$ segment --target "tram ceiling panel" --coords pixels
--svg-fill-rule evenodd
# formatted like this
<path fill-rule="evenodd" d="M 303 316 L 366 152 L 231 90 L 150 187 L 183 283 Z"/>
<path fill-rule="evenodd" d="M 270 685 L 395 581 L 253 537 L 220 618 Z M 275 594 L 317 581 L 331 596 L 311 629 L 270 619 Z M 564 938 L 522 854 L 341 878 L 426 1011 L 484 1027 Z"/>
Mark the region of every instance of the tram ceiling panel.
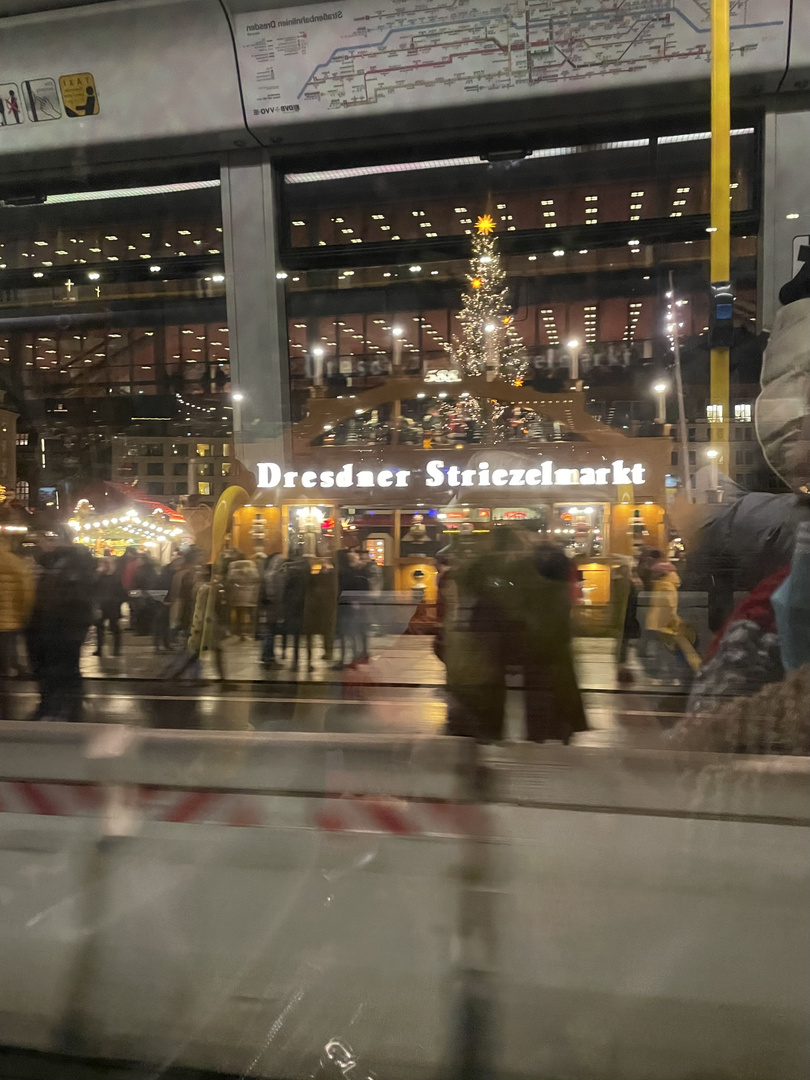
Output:
<path fill-rule="evenodd" d="M 81 171 L 98 162 L 183 153 L 215 152 L 256 144 L 245 128 L 229 22 L 217 0 L 130 0 L 123 2 L 65 8 L 0 19 L 3 64 L 0 79 L 4 107 L 0 122 L 0 147 L 5 173 L 59 165 Z"/>
<path fill-rule="evenodd" d="M 654 0 L 644 5 L 618 4 L 613 0 L 570 0 L 563 6 L 542 0 L 492 0 L 484 6 L 462 8 L 453 0 L 437 0 L 421 5 L 380 4 L 378 0 L 333 0 L 325 3 L 257 4 L 256 0 L 223 0 L 233 30 L 247 123 L 260 142 L 283 149 L 314 141 L 391 136 L 403 131 L 415 138 L 449 126 L 448 110 L 453 110 L 452 127 L 538 123 L 538 105 L 542 102 L 544 124 L 589 110 L 607 113 L 705 105 L 708 100 L 710 47 L 709 5 L 695 0 Z M 791 0 L 732 0 L 732 70 L 736 102 L 777 91 L 788 68 Z"/>

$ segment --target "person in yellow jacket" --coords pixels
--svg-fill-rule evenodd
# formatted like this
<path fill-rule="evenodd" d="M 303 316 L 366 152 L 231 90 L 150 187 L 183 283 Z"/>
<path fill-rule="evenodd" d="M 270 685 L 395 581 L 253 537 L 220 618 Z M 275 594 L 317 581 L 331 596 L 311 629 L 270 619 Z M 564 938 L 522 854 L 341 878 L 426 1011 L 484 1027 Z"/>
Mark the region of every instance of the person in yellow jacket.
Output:
<path fill-rule="evenodd" d="M 651 596 L 646 623 L 646 633 L 652 642 L 660 646 L 659 655 L 653 658 L 652 670 L 658 675 L 668 672 L 670 678 L 676 682 L 688 681 L 700 665 L 700 659 L 693 646 L 694 635 L 691 628 L 678 615 L 678 590 L 682 582 L 673 565 L 660 552 L 656 551 L 651 554 L 651 559 L 647 574 Z"/>
<path fill-rule="evenodd" d="M 13 553 L 8 538 L 0 534 L 0 718 L 8 718 L 8 713 L 5 690 L 7 677 L 17 673 L 19 636 L 26 625 L 34 602 L 35 588 L 33 574 L 25 561 Z"/>

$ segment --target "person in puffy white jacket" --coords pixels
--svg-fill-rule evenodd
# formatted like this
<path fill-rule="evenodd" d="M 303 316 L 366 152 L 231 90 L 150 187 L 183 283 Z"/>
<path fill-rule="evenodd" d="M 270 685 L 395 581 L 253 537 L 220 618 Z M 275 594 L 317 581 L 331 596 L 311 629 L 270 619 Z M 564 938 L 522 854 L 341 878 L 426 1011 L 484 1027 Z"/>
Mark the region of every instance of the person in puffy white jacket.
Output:
<path fill-rule="evenodd" d="M 761 379 L 761 391 L 756 403 L 755 418 L 757 435 L 765 457 L 773 471 L 797 493 L 810 493 L 810 295 L 789 303 L 777 313 L 769 343 L 764 355 Z"/>

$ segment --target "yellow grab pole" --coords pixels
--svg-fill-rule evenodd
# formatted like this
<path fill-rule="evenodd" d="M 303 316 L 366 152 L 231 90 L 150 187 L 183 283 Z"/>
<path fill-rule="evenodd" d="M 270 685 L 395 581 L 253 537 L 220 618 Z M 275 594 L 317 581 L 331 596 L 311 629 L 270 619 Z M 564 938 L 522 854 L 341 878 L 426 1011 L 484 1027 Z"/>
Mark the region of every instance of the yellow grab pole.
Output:
<path fill-rule="evenodd" d="M 712 283 L 730 281 L 730 236 L 731 214 L 730 204 L 731 162 L 730 57 L 730 0 L 711 0 L 711 197 L 710 270 Z M 710 439 L 720 453 L 724 472 L 728 472 L 729 464 L 728 428 L 729 414 L 729 348 L 711 348 L 710 400 L 715 416 L 721 415 L 723 420 L 710 423 Z"/>
<path fill-rule="evenodd" d="M 230 485 L 222 493 L 216 505 L 213 519 L 212 532 L 211 562 L 213 567 L 221 552 L 231 519 L 235 511 L 247 503 L 249 496 L 245 489 L 237 485 Z"/>

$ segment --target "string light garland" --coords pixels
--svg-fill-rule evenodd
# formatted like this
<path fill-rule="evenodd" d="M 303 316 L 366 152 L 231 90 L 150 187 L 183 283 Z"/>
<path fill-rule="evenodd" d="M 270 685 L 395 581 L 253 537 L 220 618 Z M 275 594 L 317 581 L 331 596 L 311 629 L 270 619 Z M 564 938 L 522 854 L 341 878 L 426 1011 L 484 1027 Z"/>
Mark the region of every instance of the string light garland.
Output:
<path fill-rule="evenodd" d="M 101 517 L 86 500 L 81 500 L 68 524 L 75 534 L 74 541 L 95 547 L 100 544 L 112 548 L 123 545 L 132 546 L 140 542 L 149 545 L 154 545 L 169 541 L 175 541 L 184 533 L 183 529 L 169 524 L 161 525 L 157 521 L 144 518 L 134 509 L 108 517 Z"/>

